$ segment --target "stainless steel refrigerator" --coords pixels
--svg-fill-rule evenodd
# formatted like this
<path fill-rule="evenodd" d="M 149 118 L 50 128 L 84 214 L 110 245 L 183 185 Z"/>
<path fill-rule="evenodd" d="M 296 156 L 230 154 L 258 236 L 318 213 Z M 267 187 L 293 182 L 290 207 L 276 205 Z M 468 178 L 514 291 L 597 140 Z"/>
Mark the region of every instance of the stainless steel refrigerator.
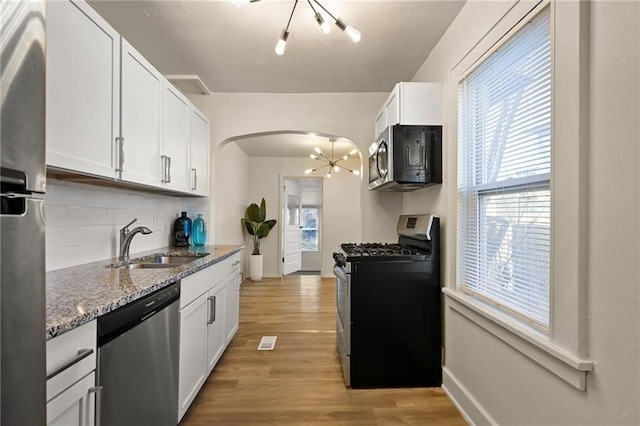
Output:
<path fill-rule="evenodd" d="M 0 0 L 0 208 L 0 344 L 1 360 L 0 376 L 1 392 L 0 425 L 44 425 L 46 421 L 45 334 L 45 227 L 43 199 L 46 185 L 45 160 L 45 0 Z"/>

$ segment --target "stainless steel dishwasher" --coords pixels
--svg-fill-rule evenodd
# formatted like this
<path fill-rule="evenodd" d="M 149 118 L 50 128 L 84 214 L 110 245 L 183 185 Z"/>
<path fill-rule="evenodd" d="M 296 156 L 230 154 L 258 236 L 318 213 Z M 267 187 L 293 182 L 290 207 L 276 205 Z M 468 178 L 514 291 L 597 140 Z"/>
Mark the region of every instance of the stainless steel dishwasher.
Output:
<path fill-rule="evenodd" d="M 95 414 L 102 426 L 151 425 L 155 426 L 176 425 L 178 417 L 179 300 L 180 286 L 177 282 L 98 318 L 98 385 L 102 387 L 102 397 Z"/>

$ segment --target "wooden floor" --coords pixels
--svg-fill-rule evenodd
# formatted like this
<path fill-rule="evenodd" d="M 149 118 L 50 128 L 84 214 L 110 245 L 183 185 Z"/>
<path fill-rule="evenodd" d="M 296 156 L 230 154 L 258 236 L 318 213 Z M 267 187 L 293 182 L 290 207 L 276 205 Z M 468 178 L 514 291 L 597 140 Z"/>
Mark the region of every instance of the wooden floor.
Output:
<path fill-rule="evenodd" d="M 335 279 L 323 279 L 318 276 L 295 276 L 282 278 L 266 278 L 259 282 L 245 281 L 240 294 L 240 329 L 180 424 L 185 425 L 423 425 L 466 425 L 464 420 L 441 388 L 376 389 L 354 390 L 345 388 L 336 349 L 335 316 Z M 274 351 L 256 351 L 260 338 L 266 335 L 277 335 L 277 343 Z"/>

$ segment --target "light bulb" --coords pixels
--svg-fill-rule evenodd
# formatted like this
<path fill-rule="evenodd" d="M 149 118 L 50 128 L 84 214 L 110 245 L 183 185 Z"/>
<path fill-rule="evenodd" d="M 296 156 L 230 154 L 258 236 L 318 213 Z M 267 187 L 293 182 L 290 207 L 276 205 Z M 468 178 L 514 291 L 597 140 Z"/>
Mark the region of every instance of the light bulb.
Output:
<path fill-rule="evenodd" d="M 346 24 L 340 17 L 336 21 L 336 26 L 338 26 L 341 30 L 346 32 L 352 40 L 355 43 L 359 42 L 361 38 L 361 34 L 358 30 L 351 26 Z"/>
<path fill-rule="evenodd" d="M 361 175 L 360 174 L 360 171 L 358 170 L 354 170 L 352 173 L 357 176 Z"/>
<path fill-rule="evenodd" d="M 331 172 L 330 170 L 327 174 L 327 178 L 331 178 Z"/>
<path fill-rule="evenodd" d="M 339 172 L 339 167 L 336 165 L 334 165 L 334 168 L 333 168 L 335 172 Z"/>
<path fill-rule="evenodd" d="M 309 174 L 313 172 L 315 170 L 311 169 L 308 169 L 303 173 L 308 174 Z"/>
<path fill-rule="evenodd" d="M 348 24 L 345 30 L 344 30 L 349 36 L 354 43 L 360 42 L 361 38 L 361 34 L 358 30 L 353 27 L 349 25 Z"/>
<path fill-rule="evenodd" d="M 310 154 L 310 158 L 313 159 L 317 159 L 317 156 L 313 154 Z"/>
<path fill-rule="evenodd" d="M 357 153 L 357 149 L 352 149 L 349 153 L 350 156 L 355 154 Z"/>
<path fill-rule="evenodd" d="M 322 155 L 322 152 L 319 147 L 315 147 L 314 151 L 317 153 Z"/>
<path fill-rule="evenodd" d="M 288 38 L 289 33 L 285 30 L 283 30 L 282 34 L 275 47 L 275 53 L 280 56 L 284 54 L 285 52 L 286 46 L 286 42 Z"/>
<path fill-rule="evenodd" d="M 316 11 L 315 18 L 317 22 L 320 26 L 324 34 L 329 34 L 330 32 L 330 25 L 323 19 L 321 13 L 317 12 Z"/>
<path fill-rule="evenodd" d="M 347 160 L 349 157 L 350 156 L 346 155 L 342 157 L 343 160 Z"/>

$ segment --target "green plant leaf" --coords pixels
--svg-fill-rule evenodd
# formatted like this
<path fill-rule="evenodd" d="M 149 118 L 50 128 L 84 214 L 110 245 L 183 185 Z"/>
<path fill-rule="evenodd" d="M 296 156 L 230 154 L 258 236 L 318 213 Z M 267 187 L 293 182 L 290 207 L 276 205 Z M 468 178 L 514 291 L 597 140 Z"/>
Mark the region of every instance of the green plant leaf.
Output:
<path fill-rule="evenodd" d="M 277 224 L 277 220 L 267 220 L 269 221 L 265 221 L 264 224 L 267 224 L 270 230 Z"/>
<path fill-rule="evenodd" d="M 270 229 L 269 225 L 265 222 L 261 224 L 260 225 L 256 233 L 256 234 L 258 237 L 259 238 L 264 238 L 268 236 Z"/>
<path fill-rule="evenodd" d="M 244 224 L 247 231 L 251 236 L 255 235 L 255 225 L 254 223 L 244 219 L 242 219 L 243 224 Z"/>
<path fill-rule="evenodd" d="M 266 203 L 264 198 L 262 198 L 259 210 L 257 223 L 258 222 L 261 223 L 265 221 L 266 217 Z"/>
<path fill-rule="evenodd" d="M 251 203 L 247 208 L 245 216 L 246 219 L 252 222 L 262 222 L 265 220 L 259 220 L 259 208 L 256 203 Z"/>

